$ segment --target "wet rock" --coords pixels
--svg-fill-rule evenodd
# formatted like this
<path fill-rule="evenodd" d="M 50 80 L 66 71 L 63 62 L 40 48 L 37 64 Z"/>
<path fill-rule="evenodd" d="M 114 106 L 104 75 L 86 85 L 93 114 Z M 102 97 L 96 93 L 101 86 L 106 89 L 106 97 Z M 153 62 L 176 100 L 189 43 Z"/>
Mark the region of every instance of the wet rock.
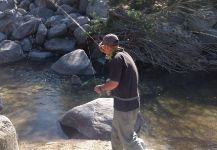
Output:
<path fill-rule="evenodd" d="M 4 34 L 0 32 L 0 43 L 4 40 L 8 39 L 7 38 L 7 35 Z"/>
<path fill-rule="evenodd" d="M 41 23 L 38 28 L 36 35 L 36 39 L 35 40 L 36 44 L 41 45 L 44 43 L 47 35 L 47 29 L 45 25 Z"/>
<path fill-rule="evenodd" d="M 45 19 L 47 19 L 53 16 L 54 14 L 53 10 L 49 9 L 45 7 L 38 7 L 36 8 L 32 10 L 31 10 L 29 14 L 34 16 L 37 17 Z"/>
<path fill-rule="evenodd" d="M 67 32 L 67 28 L 66 24 L 60 24 L 53 26 L 48 32 L 48 37 L 49 39 L 59 37 L 63 37 Z"/>
<path fill-rule="evenodd" d="M 56 72 L 60 74 L 66 75 L 70 75 L 83 74 L 81 73 L 85 71 L 83 70 L 86 70 L 86 72 L 91 62 L 90 61 L 84 50 L 78 49 L 63 56 L 56 62 L 53 64 L 51 68 Z M 93 70 L 92 73 L 93 75 Z M 95 71 L 94 72 L 95 74 Z"/>
<path fill-rule="evenodd" d="M 20 45 L 12 41 L 6 40 L 0 43 L 0 64 L 8 63 L 17 61 L 23 59 L 24 57 L 22 49 Z"/>
<path fill-rule="evenodd" d="M 75 42 L 74 40 L 62 39 L 56 38 L 45 42 L 44 47 L 45 45 L 45 49 L 53 52 L 63 53 L 72 52 L 70 51 L 74 50 L 75 46 Z"/>
<path fill-rule="evenodd" d="M 35 60 L 39 60 L 37 61 L 44 60 L 53 56 L 54 55 L 50 52 L 46 52 L 34 50 L 35 51 L 31 51 L 28 56 L 30 58 L 28 59 Z"/>
<path fill-rule="evenodd" d="M 85 33 L 80 27 L 77 27 L 73 33 L 73 34 L 75 38 L 77 43 L 80 44 L 84 44 L 86 42 L 87 38 L 87 33 L 90 28 L 90 25 L 88 24 L 86 24 L 81 27 L 86 31 Z"/>
<path fill-rule="evenodd" d="M 16 132 L 15 128 L 10 120 L 6 117 L 2 115 L 0 115 L 0 130 L 1 128 L 0 137 L 0 149 L 3 150 L 19 150 L 17 138 Z"/>
<path fill-rule="evenodd" d="M 16 39 L 22 39 L 30 35 L 35 33 L 37 31 L 38 27 L 39 23 L 40 25 L 41 20 L 36 18 L 30 18 L 32 19 L 22 24 L 16 29 L 13 31 L 12 36 Z"/>
<path fill-rule="evenodd" d="M 63 125 L 74 128 L 82 134 L 86 136 L 87 137 L 97 139 L 106 139 L 106 140 L 110 139 L 111 129 L 112 129 L 113 109 L 113 99 L 111 98 L 99 98 L 83 105 L 73 108 L 65 113 L 60 119 L 60 123 Z M 140 128 L 142 124 L 142 118 L 139 114 L 135 125 L 135 129 L 137 132 Z"/>
<path fill-rule="evenodd" d="M 13 9 L 15 6 L 15 0 L 1 0 L 0 3 L 0 11 L 4 11 L 8 9 Z"/>
<path fill-rule="evenodd" d="M 108 14 L 109 6 L 108 4 L 109 0 L 90 0 L 87 7 L 86 11 L 87 15 L 92 17 L 93 18 L 108 18 Z"/>

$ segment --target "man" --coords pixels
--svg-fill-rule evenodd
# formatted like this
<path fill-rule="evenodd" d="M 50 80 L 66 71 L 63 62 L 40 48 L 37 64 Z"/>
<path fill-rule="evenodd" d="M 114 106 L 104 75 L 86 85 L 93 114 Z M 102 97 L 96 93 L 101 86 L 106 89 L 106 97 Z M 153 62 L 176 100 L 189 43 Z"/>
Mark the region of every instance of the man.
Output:
<path fill-rule="evenodd" d="M 111 91 L 111 93 L 114 98 L 114 113 L 112 125 L 112 132 L 111 136 L 112 150 L 143 150 L 145 149 L 143 141 L 139 139 L 134 131 L 134 125 L 136 121 L 137 115 L 139 111 L 140 102 L 138 90 L 138 73 L 137 68 L 132 58 L 128 53 L 124 51 L 124 49 L 119 47 L 119 40 L 117 36 L 113 34 L 107 34 L 103 39 L 99 46 L 101 52 L 106 54 L 109 59 L 109 80 L 104 84 L 100 85 L 96 85 L 95 90 L 98 93 L 104 92 Z"/>

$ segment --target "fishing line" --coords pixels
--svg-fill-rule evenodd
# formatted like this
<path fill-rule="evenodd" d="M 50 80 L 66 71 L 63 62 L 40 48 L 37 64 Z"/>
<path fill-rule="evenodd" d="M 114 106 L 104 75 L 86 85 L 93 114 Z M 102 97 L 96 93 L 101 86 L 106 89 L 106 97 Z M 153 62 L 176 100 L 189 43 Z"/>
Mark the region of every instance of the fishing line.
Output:
<path fill-rule="evenodd" d="M 96 43 L 98 49 L 99 48 L 98 44 L 99 45 L 96 41 L 79 23 L 66 12 L 62 7 L 57 4 L 57 1 L 56 3 L 51 0 L 46 0 L 48 1 L 55 5 L 56 7 L 62 11 L 65 15 L 69 17 L 69 19 L 70 19 L 84 32 L 89 38 L 90 36 L 91 41 L 92 39 L 95 45 Z M 94 77 L 94 81 L 96 85 L 96 80 L 95 71 L 93 67 L 93 65 L 91 65 L 92 72 Z M 91 64 L 92 62 L 91 54 L 90 50 L 88 50 L 90 59 Z"/>

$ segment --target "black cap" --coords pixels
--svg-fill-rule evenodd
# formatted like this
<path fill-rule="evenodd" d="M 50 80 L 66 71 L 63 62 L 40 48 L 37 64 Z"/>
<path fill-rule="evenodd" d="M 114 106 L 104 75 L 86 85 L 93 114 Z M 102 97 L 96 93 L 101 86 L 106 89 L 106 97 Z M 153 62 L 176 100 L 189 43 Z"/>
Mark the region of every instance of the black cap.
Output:
<path fill-rule="evenodd" d="M 117 36 L 118 35 L 112 34 L 111 33 L 106 35 L 103 37 L 102 45 L 103 44 L 104 44 L 112 46 L 118 46 L 119 44 L 119 40 Z"/>

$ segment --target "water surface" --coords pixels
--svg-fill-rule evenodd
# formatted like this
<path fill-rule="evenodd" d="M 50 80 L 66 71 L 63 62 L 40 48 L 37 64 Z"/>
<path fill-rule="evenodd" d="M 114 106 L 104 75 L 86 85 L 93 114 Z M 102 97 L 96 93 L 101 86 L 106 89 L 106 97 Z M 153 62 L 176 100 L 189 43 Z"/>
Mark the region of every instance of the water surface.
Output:
<path fill-rule="evenodd" d="M 145 73 L 140 75 L 142 82 L 147 84 L 151 87 L 160 87 L 161 91 L 154 94 L 141 97 L 144 102 L 141 107 L 141 111 L 144 117 L 145 122 L 142 128 L 143 130 L 140 135 L 150 148 L 158 150 L 165 150 L 169 149 L 174 150 L 217 150 L 217 73 L 205 73 L 183 74 L 179 75 L 160 72 Z M 0 66 L 0 95 L 4 100 L 4 110 L 2 113 L 11 119 L 17 131 L 20 141 L 50 141 L 60 139 L 67 139 L 60 126 L 58 120 L 62 114 L 73 107 L 83 104 L 98 97 L 93 91 L 93 87 L 88 87 L 81 90 L 76 90 L 71 87 L 70 78 L 57 75 L 50 70 L 51 62 L 34 63 L 24 61 L 16 64 Z"/>

